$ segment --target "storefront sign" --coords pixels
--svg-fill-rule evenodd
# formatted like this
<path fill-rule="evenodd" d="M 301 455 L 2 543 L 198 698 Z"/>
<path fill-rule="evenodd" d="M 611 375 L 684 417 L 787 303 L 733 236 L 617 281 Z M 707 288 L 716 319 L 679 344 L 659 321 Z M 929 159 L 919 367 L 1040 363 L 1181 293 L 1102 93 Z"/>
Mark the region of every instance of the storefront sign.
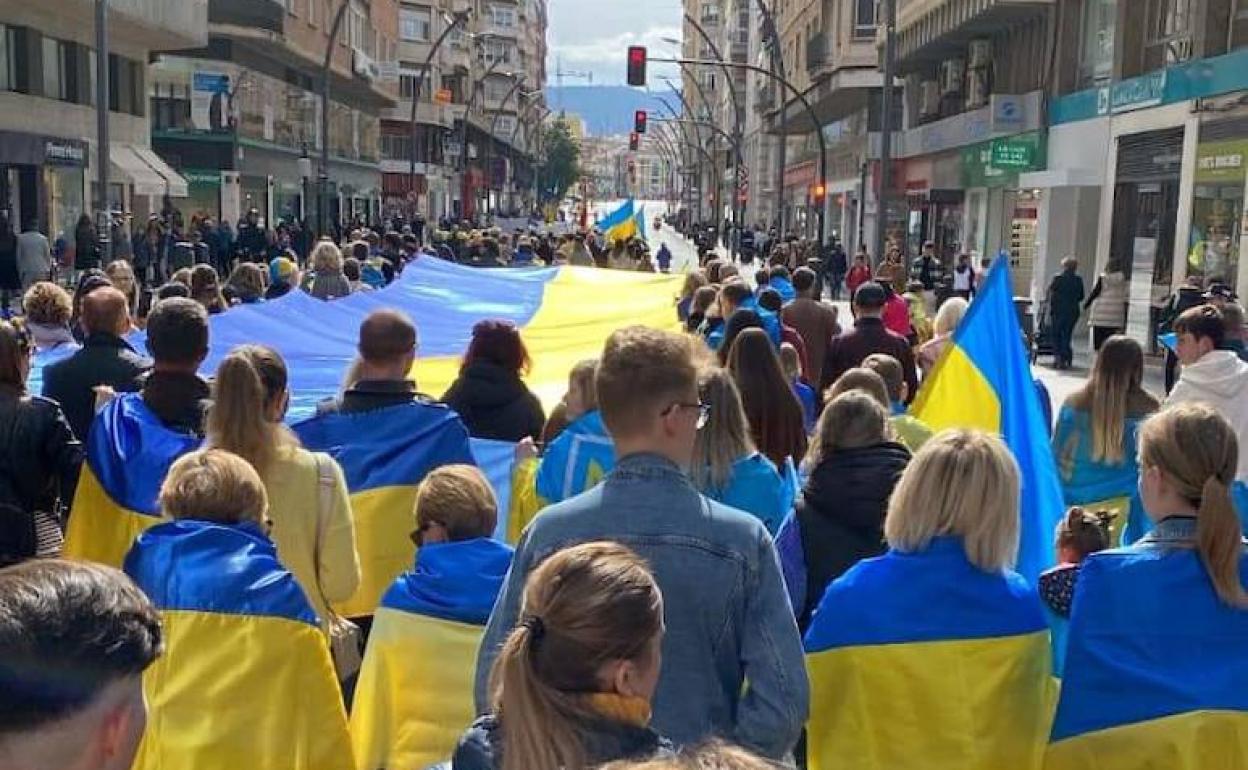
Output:
<path fill-rule="evenodd" d="M 193 185 L 214 186 L 220 187 L 221 181 L 221 175 L 219 171 L 189 169 L 185 169 L 180 172 L 183 177 L 188 183 Z"/>
<path fill-rule="evenodd" d="M 1196 167 L 1196 183 L 1237 183 L 1242 185 L 1245 179 L 1245 159 L 1248 154 L 1248 140 L 1231 140 L 1199 144 Z"/>
<path fill-rule="evenodd" d="M 1051 126 L 1165 104 L 1171 104 L 1248 89 L 1248 48 L 1241 48 L 1228 54 L 1186 62 L 1160 71 L 1122 81 L 1109 87 L 1087 89 L 1054 99 L 1049 110 Z"/>
<path fill-rule="evenodd" d="M 17 165 L 82 167 L 86 165 L 87 145 L 84 141 L 15 132 L 0 131 L 0 163 Z"/>
<path fill-rule="evenodd" d="M 991 144 L 990 161 L 991 166 L 998 169 L 1033 170 L 1035 166 L 1036 144 L 1032 141 L 1022 138 L 1010 138 L 994 140 Z"/>
<path fill-rule="evenodd" d="M 809 161 L 785 168 L 784 173 L 783 180 L 785 188 L 796 187 L 805 187 L 814 183 L 817 176 L 816 169 L 816 165 L 814 161 Z"/>
<path fill-rule="evenodd" d="M 67 166 L 75 166 L 80 167 L 86 165 L 86 146 L 79 142 L 56 139 L 46 139 L 44 143 L 44 156 L 46 165 Z"/>
<path fill-rule="evenodd" d="M 914 128 L 903 133 L 899 145 L 899 157 L 933 154 L 961 148 L 987 141 L 995 136 L 1039 129 L 1041 125 L 1042 92 L 1034 91 L 1023 95 L 995 94 L 988 106 Z"/>

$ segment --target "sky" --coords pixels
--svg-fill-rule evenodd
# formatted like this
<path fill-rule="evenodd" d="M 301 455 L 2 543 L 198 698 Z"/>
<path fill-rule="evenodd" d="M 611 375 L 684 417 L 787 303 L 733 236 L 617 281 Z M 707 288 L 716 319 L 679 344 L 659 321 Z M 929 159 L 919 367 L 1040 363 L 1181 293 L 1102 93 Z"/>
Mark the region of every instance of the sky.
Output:
<path fill-rule="evenodd" d="M 646 45 L 651 56 L 676 56 L 679 47 L 661 41 L 662 37 L 681 38 L 682 0 L 548 0 L 548 40 L 549 44 L 548 85 L 558 85 L 557 71 L 560 67 L 566 72 L 592 72 L 594 85 L 623 85 L 626 77 L 626 48 L 630 45 Z M 675 75 L 675 66 L 650 63 L 649 81 L 652 91 L 666 88 L 656 78 L 661 74 Z M 584 77 L 564 77 L 563 86 L 588 84 Z"/>

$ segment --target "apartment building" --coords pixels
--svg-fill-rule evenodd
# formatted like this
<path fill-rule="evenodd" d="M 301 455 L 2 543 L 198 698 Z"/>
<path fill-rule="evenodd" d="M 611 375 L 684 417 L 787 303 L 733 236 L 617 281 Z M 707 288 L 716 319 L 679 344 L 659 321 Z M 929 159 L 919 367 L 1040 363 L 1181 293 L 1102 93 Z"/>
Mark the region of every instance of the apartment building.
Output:
<path fill-rule="evenodd" d="M 98 187 L 95 30 L 95 3 L 88 0 L 0 0 L 0 208 L 17 227 L 33 222 L 53 236 L 71 232 L 79 215 L 93 210 Z M 109 129 L 110 135 L 109 206 L 141 216 L 160 207 L 163 196 L 184 194 L 186 182 L 150 150 L 147 59 L 156 51 L 201 46 L 206 42 L 207 0 L 111 0 L 109 7 Z"/>

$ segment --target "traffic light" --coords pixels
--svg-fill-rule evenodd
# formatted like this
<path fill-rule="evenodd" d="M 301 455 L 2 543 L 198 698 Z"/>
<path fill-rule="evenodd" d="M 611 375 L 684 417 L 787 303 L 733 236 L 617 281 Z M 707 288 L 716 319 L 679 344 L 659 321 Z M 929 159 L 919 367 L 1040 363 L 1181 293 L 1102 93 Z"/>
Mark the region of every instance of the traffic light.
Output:
<path fill-rule="evenodd" d="M 645 134 L 646 130 L 648 115 L 645 110 L 636 110 L 635 115 L 634 132 L 638 134 Z"/>
<path fill-rule="evenodd" d="M 826 192 L 826 188 L 821 184 L 816 184 L 811 187 L 811 195 L 815 204 L 821 206 L 824 202 Z"/>
<path fill-rule="evenodd" d="M 634 132 L 629 134 L 629 150 L 634 152 L 639 149 L 640 137 L 638 133 Z"/>
<path fill-rule="evenodd" d="M 629 46 L 627 56 L 627 83 L 631 86 L 646 86 L 646 69 L 647 49 L 643 46 Z"/>

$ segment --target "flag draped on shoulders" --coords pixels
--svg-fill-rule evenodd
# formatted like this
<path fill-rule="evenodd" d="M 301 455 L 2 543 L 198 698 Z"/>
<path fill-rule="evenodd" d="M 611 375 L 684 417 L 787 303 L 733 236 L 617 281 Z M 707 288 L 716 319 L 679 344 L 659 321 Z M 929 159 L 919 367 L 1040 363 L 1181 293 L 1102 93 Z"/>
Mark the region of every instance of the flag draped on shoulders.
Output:
<path fill-rule="evenodd" d="M 1161 770 L 1210 770 L 1248 767 L 1248 613 L 1219 602 L 1197 553 L 1190 548 L 1141 548 L 1137 546 L 1093 555 L 1081 567 L 1071 620 L 1062 692 L 1045 767 L 1049 770 L 1122 770 L 1146 768 Z M 1240 557 L 1240 574 L 1248 574 L 1248 557 Z"/>
<path fill-rule="evenodd" d="M 511 547 L 485 538 L 466 541 L 425 545 L 417 552 L 415 570 L 402 574 L 386 592 L 376 613 L 353 704 L 350 726 L 357 767 L 361 770 L 380 770 L 384 768 L 424 768 L 449 759 L 458 739 L 474 718 L 473 692 L 477 651 L 490 613 L 511 563 Z"/>
<path fill-rule="evenodd" d="M 202 441 L 199 437 L 171 430 L 147 407 L 139 393 L 119 395 L 96 415 L 89 434 L 85 460 L 68 520 L 64 554 L 68 558 L 91 561 L 120 568 L 128 551 L 140 533 L 162 521 L 158 506 L 159 491 L 169 467 L 181 456 L 197 448 Z"/>
<path fill-rule="evenodd" d="M 974 301 L 919 393 L 909 411 L 936 432 L 952 428 L 973 428 L 1000 435 L 1011 451 L 1020 468 L 1022 487 L 1021 533 L 1017 571 L 1034 584 L 1040 574 L 1054 563 L 1053 532 L 1064 510 L 1061 488 L 1044 418 L 1035 387 L 1014 303 L 1007 260 L 996 260 Z"/>
<path fill-rule="evenodd" d="M 518 466 L 514 471 L 508 522 L 508 541 L 514 543 L 528 524 L 542 508 L 580 494 L 597 484 L 615 465 L 614 445 L 598 410 L 593 410 L 573 421 L 549 445 L 539 462 Z"/>
<path fill-rule="evenodd" d="M 346 716 L 327 644 L 313 610 L 294 577 L 279 564 L 275 546 L 256 524 L 223 525 L 203 521 L 181 520 L 159 524 L 140 535 L 125 562 L 125 570 L 160 610 L 165 636 L 165 653 L 144 673 L 144 689 L 149 708 L 148 726 L 133 767 L 137 770 L 340 770 L 353 767 Z"/>
<path fill-rule="evenodd" d="M 808 766 L 813 770 L 853 767 L 857 770 L 1004 770 L 1037 770 L 1042 760 L 1055 697 L 1046 624 L 1039 597 L 1018 574 L 984 573 L 967 560 L 960 538 L 940 537 L 919 553 L 895 552 L 860 562 L 828 587 L 804 640 L 812 695 L 808 729 Z"/>
<path fill-rule="evenodd" d="M 449 464 L 475 464 L 466 430 L 456 413 L 442 405 L 415 402 L 363 412 L 323 414 L 292 427 L 306 449 L 329 453 L 342 467 L 351 498 L 361 569 L 361 584 L 353 598 L 334 608 L 346 617 L 371 616 L 386 588 L 411 564 L 416 549 L 409 536 L 414 527 L 414 507 L 416 487 L 432 469 Z"/>

